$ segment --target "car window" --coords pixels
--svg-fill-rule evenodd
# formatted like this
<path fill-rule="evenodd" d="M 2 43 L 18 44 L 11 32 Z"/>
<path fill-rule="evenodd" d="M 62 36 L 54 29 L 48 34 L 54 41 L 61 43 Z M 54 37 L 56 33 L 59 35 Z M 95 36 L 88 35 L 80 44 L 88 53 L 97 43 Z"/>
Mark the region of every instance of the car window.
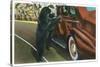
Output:
<path fill-rule="evenodd" d="M 76 9 L 76 8 L 71 6 L 70 9 L 70 16 L 75 18 L 77 16 Z"/>
<path fill-rule="evenodd" d="M 62 12 L 64 16 L 68 16 L 68 7 L 67 6 L 63 6 L 63 12 Z"/>
<path fill-rule="evenodd" d="M 75 7 L 71 6 L 63 6 L 63 15 L 66 16 L 75 17 L 76 16 L 76 12 Z"/>

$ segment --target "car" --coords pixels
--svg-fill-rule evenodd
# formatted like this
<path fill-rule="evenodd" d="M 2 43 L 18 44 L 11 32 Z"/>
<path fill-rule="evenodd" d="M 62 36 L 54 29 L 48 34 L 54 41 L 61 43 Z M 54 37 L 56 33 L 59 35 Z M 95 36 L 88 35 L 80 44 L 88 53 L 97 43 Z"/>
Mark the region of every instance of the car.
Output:
<path fill-rule="evenodd" d="M 72 60 L 77 60 L 81 58 L 82 57 L 86 57 L 83 59 L 95 59 L 96 51 L 96 39 L 95 41 L 96 37 L 96 21 L 95 12 L 97 11 L 93 10 L 88 10 L 88 8 L 93 8 L 91 7 L 84 7 L 68 6 L 58 6 L 60 5 L 56 6 L 57 8 L 57 15 L 60 16 L 61 16 L 61 18 L 55 29 L 54 33 L 53 34 L 52 41 L 66 50 L 66 54 L 67 52 Z"/>

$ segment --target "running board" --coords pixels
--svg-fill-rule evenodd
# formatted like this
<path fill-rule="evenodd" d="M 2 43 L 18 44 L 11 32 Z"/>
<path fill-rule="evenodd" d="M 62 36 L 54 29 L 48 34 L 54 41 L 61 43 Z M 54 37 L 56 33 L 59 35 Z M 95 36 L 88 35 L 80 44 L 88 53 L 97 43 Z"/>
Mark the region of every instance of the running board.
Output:
<path fill-rule="evenodd" d="M 66 48 L 63 44 L 62 46 L 62 43 L 53 38 L 52 37 L 52 41 L 61 47 L 65 49 Z"/>

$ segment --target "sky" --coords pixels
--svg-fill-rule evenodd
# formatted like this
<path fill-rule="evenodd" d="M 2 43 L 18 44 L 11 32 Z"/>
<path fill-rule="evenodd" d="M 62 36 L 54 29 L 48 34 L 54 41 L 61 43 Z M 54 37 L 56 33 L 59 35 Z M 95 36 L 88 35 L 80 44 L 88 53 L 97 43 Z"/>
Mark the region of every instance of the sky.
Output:
<path fill-rule="evenodd" d="M 87 7 L 87 10 L 90 11 L 96 10 L 96 7 Z"/>

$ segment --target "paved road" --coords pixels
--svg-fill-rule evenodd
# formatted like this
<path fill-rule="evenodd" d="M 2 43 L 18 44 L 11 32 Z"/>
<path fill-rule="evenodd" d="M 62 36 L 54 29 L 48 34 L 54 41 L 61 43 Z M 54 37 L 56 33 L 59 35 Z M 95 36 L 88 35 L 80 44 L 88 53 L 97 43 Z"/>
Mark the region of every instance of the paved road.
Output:
<path fill-rule="evenodd" d="M 15 36 L 15 62 L 16 64 L 31 63 L 37 63 L 35 57 L 33 56 L 36 56 L 32 54 L 32 48 L 25 42 L 19 38 Z M 37 23 L 35 22 L 30 22 L 26 23 L 28 22 L 16 21 L 15 24 L 15 34 L 21 37 L 28 42 L 34 46 L 35 44 L 35 36 L 37 25 Z M 65 53 L 64 50 L 58 46 L 52 46 L 54 47 L 50 47 L 50 50 L 46 50 L 45 48 L 44 58 L 45 56 L 45 58 L 48 62 L 59 61 L 64 61 L 69 60 L 69 56 L 66 55 L 66 51 Z"/>

